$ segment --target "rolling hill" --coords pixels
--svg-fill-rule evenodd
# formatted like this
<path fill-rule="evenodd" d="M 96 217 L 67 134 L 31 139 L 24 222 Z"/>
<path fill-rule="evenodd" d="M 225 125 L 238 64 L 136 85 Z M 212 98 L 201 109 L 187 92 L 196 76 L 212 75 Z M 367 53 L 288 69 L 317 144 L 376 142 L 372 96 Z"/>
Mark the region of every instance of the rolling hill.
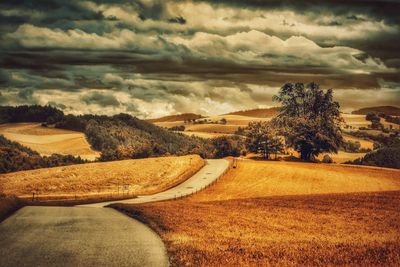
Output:
<path fill-rule="evenodd" d="M 190 118 L 190 120 L 203 118 L 203 116 L 198 114 L 190 113 L 185 113 L 181 114 L 173 115 L 152 119 L 146 120 L 153 123 L 158 122 L 173 122 L 189 120 Z"/>
<path fill-rule="evenodd" d="M 272 117 L 276 116 L 278 113 L 279 108 L 277 107 L 274 107 L 270 108 L 263 108 L 247 110 L 239 111 L 228 113 L 228 115 L 237 115 L 253 117 L 261 118 Z"/>
<path fill-rule="evenodd" d="M 375 107 L 368 107 L 359 109 L 352 112 L 352 114 L 363 115 L 365 115 L 369 113 L 384 113 L 385 115 L 400 116 L 400 107 L 390 106 L 377 106 Z"/>

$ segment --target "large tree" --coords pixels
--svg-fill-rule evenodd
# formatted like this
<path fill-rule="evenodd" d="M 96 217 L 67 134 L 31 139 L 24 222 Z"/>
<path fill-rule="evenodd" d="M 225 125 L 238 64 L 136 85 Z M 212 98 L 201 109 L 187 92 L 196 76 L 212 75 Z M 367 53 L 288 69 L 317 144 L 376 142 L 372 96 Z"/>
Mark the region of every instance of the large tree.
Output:
<path fill-rule="evenodd" d="M 282 152 L 284 148 L 283 142 L 277 132 L 274 128 L 270 122 L 254 121 L 256 122 L 250 122 L 248 126 L 244 130 L 246 138 L 246 146 L 249 151 L 255 153 L 259 153 L 263 154 L 264 158 L 269 158 L 270 154 L 275 154 Z"/>
<path fill-rule="evenodd" d="M 302 83 L 286 83 L 280 90 L 278 94 L 273 97 L 274 100 L 280 102 L 281 106 L 279 113 L 274 122 L 279 125 L 286 139 L 286 143 L 301 154 L 301 159 L 309 161 L 313 159 L 323 152 L 332 152 L 337 153 L 340 146 L 343 140 L 340 127 L 343 120 L 340 114 L 338 102 L 333 101 L 333 93 L 332 89 L 324 90 L 320 88 L 318 84 L 312 83 L 305 85 Z"/>

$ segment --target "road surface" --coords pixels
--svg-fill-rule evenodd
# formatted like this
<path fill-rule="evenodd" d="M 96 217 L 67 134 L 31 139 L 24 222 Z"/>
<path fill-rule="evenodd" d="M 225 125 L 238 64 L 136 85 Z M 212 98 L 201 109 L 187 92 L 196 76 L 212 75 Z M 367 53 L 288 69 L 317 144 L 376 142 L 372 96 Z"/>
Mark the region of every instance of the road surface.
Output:
<path fill-rule="evenodd" d="M 116 266 L 120 267 L 127 266 L 169 266 L 168 257 L 164 244 L 157 234 L 145 225 L 110 208 L 89 208 L 93 207 L 102 207 L 112 203 L 108 202 L 90 206 L 62 207 L 24 207 L 0 224 L 0 267 L 37 266 Z M 228 168 L 229 164 L 227 160 L 208 160 L 207 165 L 191 178 L 176 187 L 161 193 L 117 202 L 128 203 L 142 203 L 173 198 L 177 196 L 190 194 L 203 188 L 214 181 Z"/>
<path fill-rule="evenodd" d="M 184 182 L 168 190 L 158 193 L 150 195 L 143 196 L 139 196 L 136 198 L 125 200 L 114 201 L 104 202 L 82 205 L 80 206 L 91 207 L 104 207 L 111 204 L 118 203 L 134 204 L 151 202 L 172 199 L 192 194 L 195 192 L 199 191 L 219 178 L 229 166 L 229 161 L 222 159 L 212 159 L 206 161 L 206 165 L 190 178 Z"/>

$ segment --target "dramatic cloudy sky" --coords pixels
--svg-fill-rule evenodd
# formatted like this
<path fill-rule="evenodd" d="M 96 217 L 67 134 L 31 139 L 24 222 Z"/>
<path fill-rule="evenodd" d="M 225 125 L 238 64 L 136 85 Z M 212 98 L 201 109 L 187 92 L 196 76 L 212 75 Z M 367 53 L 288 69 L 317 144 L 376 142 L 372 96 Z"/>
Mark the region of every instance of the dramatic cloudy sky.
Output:
<path fill-rule="evenodd" d="M 284 82 L 318 82 L 325 88 L 334 88 L 336 97 L 345 112 L 362 106 L 381 105 L 400 105 L 400 5 L 398 1 L 359 0 L 323 1 L 295 0 L 291 1 L 233 0 L 225 1 L 101 0 L 84 1 L 76 0 L 4 0 L 0 4 L 0 105 L 36 104 L 48 104 L 56 106 L 68 113 L 89 113 L 110 114 L 124 112 L 144 118 L 187 112 L 210 114 L 224 113 L 236 110 L 274 106 L 271 97 Z"/>

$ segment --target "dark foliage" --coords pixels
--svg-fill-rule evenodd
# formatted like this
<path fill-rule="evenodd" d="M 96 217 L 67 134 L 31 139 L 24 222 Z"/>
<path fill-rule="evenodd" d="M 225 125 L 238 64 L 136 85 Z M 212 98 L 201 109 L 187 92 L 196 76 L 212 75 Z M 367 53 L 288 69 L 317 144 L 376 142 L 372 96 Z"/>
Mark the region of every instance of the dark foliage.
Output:
<path fill-rule="evenodd" d="M 286 143 L 301 154 L 301 159 L 308 161 L 313 159 L 323 152 L 337 152 L 343 140 L 340 127 L 343 120 L 340 115 L 339 108 L 339 104 L 333 100 L 333 92 L 331 88 L 326 91 L 319 88 L 318 84 L 312 83 L 305 85 L 302 83 L 286 83 L 280 90 L 278 95 L 274 96 L 274 100 L 280 102 L 282 106 L 277 117 L 273 122 L 280 127 L 282 132 L 286 139 Z"/>
<path fill-rule="evenodd" d="M 243 138 L 238 136 L 222 136 L 220 137 L 214 138 L 212 141 L 216 151 L 215 156 L 219 158 L 230 156 L 234 156 L 235 157 L 239 156 L 244 153 L 245 148 L 243 140 Z"/>
<path fill-rule="evenodd" d="M 270 122 L 257 121 L 255 122 L 250 122 L 248 126 L 244 130 L 246 141 L 245 141 L 248 151 L 262 154 L 264 158 L 268 159 L 271 154 L 277 154 L 284 151 L 284 147 L 283 140 L 279 137 L 277 131 Z"/>
<path fill-rule="evenodd" d="M 177 125 L 179 126 L 175 126 L 168 128 L 168 130 L 173 131 L 185 131 L 185 126 L 183 125 Z"/>
<path fill-rule="evenodd" d="M 42 157 L 36 152 L 15 142 L 13 142 L 0 135 L 0 173 L 4 173 L 16 171 L 27 170 L 41 168 L 46 168 L 51 167 L 68 165 L 75 164 L 83 163 L 86 162 L 79 157 L 77 157 L 54 154 L 48 157 Z"/>
<path fill-rule="evenodd" d="M 393 147 L 387 147 L 381 148 L 375 151 L 373 151 L 367 154 L 362 158 L 354 160 L 355 161 L 345 162 L 348 164 L 366 165 L 393 168 L 400 168 L 400 146 L 395 146 Z"/>
<path fill-rule="evenodd" d="M 30 106 L 25 105 L 21 106 L 14 107 L 8 106 L 0 107 L 0 123 L 6 123 L 29 122 L 45 122 L 49 124 L 52 124 L 62 119 L 64 116 L 63 112 L 53 107 L 49 106 L 44 106 L 34 105 Z"/>

